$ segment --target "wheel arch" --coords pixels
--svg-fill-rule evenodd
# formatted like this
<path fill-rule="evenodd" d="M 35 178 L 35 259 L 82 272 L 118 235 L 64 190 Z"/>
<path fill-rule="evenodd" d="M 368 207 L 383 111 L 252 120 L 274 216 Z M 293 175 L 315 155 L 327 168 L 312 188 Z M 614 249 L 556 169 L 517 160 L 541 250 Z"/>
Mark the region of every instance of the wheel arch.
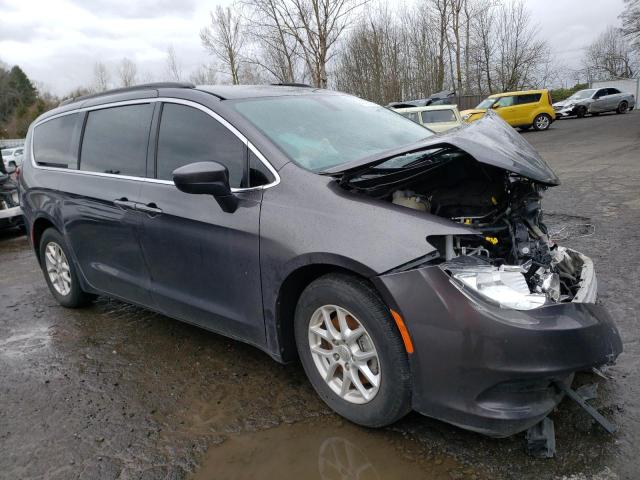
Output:
<path fill-rule="evenodd" d="M 40 250 L 39 246 L 43 233 L 49 228 L 53 228 L 59 232 L 62 233 L 60 229 L 49 217 L 42 215 L 35 219 L 32 224 L 30 233 L 31 237 L 32 246 L 39 262 L 41 261 L 40 256 Z"/>
<path fill-rule="evenodd" d="M 371 280 L 375 273 L 366 267 L 355 262 L 343 262 L 335 258 L 326 258 L 322 261 L 299 265 L 288 273 L 280 285 L 275 304 L 275 321 L 279 358 L 282 362 L 289 362 L 297 358 L 297 350 L 294 335 L 294 322 L 295 310 L 300 296 L 306 287 L 318 278 L 331 273 L 340 273 L 356 277 L 368 283 L 379 295 L 384 300 L 382 295 Z"/>

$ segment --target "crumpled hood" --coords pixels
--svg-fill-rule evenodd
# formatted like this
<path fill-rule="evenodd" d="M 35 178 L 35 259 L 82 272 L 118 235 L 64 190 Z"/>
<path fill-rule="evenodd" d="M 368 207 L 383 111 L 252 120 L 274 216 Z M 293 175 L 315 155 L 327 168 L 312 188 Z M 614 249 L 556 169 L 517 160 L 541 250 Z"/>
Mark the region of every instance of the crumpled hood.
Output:
<path fill-rule="evenodd" d="M 478 114 L 482 114 L 486 112 L 486 109 L 468 109 L 460 112 L 461 116 L 463 116 L 463 117 L 468 114 L 473 115 Z"/>
<path fill-rule="evenodd" d="M 422 141 L 392 150 L 334 167 L 321 173 L 333 176 L 341 176 L 345 174 L 351 174 L 378 164 L 392 157 L 402 154 L 423 150 L 429 148 L 453 146 L 467 153 L 479 162 L 501 168 L 543 184 L 552 186 L 560 184 L 560 180 L 550 167 L 530 144 L 514 129 L 505 122 L 493 111 L 488 111 L 480 120 L 463 126 L 451 132 L 429 137 Z"/>

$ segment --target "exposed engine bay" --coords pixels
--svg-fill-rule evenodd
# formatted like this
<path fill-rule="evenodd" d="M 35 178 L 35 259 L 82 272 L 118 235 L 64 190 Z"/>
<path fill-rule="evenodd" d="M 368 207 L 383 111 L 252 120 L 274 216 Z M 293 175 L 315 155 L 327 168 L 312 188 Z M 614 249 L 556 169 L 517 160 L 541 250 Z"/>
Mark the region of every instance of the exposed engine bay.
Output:
<path fill-rule="evenodd" d="M 341 184 L 346 188 L 409 208 L 446 218 L 474 229 L 479 234 L 441 237 L 429 237 L 428 241 L 438 249 L 444 262 L 443 268 L 461 283 L 477 291 L 493 292 L 492 298 L 505 298 L 500 303 L 513 308 L 528 309 L 556 302 L 580 301 L 576 297 L 582 285 L 584 262 L 590 260 L 577 252 L 557 245 L 549 237 L 541 206 L 541 192 L 546 189 L 545 185 L 501 168 L 481 163 L 466 153 L 454 147 L 427 150 L 398 156 L 368 169 L 343 178 Z"/>

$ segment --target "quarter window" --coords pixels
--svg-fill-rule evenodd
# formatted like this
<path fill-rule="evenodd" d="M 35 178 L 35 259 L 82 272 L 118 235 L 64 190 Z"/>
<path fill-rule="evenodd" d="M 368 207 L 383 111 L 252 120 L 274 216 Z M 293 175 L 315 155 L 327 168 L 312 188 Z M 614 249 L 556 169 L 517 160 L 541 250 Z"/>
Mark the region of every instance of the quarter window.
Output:
<path fill-rule="evenodd" d="M 244 143 L 227 128 L 209 115 L 196 108 L 177 104 L 167 103 L 163 106 L 159 132 L 157 155 L 157 179 L 172 180 L 172 173 L 175 169 L 190 163 L 206 161 L 215 161 L 227 167 L 231 187 L 245 187 L 243 179 L 246 168 L 247 154 L 247 149 Z"/>
<path fill-rule="evenodd" d="M 78 147 L 83 115 L 76 113 L 59 117 L 45 122 L 35 128 L 33 140 L 33 153 L 35 161 L 38 165 L 72 169 L 77 169 L 78 161 Z"/>
<path fill-rule="evenodd" d="M 142 177 L 146 176 L 146 159 L 150 128 L 154 105 L 150 104 L 140 104 L 89 111 L 83 138 L 80 160 L 80 170 Z"/>
<path fill-rule="evenodd" d="M 263 163 L 258 158 L 252 151 L 249 151 L 249 187 L 254 187 L 266 185 L 276 180 L 273 175 Z"/>

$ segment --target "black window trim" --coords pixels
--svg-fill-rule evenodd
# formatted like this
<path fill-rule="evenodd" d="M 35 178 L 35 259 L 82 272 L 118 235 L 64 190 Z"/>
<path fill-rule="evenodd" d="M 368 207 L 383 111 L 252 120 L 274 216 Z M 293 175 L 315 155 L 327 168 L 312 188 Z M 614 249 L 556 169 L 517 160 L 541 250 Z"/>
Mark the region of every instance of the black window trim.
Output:
<path fill-rule="evenodd" d="M 207 107 L 194 101 L 168 97 L 157 97 L 122 101 L 75 109 L 51 116 L 38 122 L 33 125 L 33 132 L 31 136 L 30 150 L 31 164 L 35 169 L 59 171 L 74 174 L 99 176 L 170 185 L 175 185 L 172 181 L 153 178 L 122 175 L 98 172 L 85 171 L 38 165 L 33 154 L 33 145 L 36 127 L 51 120 L 67 115 L 122 106 L 160 102 L 180 104 L 193 107 L 202 111 L 216 120 L 233 133 L 247 148 L 251 150 L 273 175 L 274 181 L 268 184 L 252 187 L 230 188 L 233 193 L 246 191 L 261 190 L 273 187 L 280 183 L 280 177 L 277 171 L 264 156 L 245 136 L 226 120 L 218 114 Z M 77 146 L 80 148 L 81 143 Z"/>

